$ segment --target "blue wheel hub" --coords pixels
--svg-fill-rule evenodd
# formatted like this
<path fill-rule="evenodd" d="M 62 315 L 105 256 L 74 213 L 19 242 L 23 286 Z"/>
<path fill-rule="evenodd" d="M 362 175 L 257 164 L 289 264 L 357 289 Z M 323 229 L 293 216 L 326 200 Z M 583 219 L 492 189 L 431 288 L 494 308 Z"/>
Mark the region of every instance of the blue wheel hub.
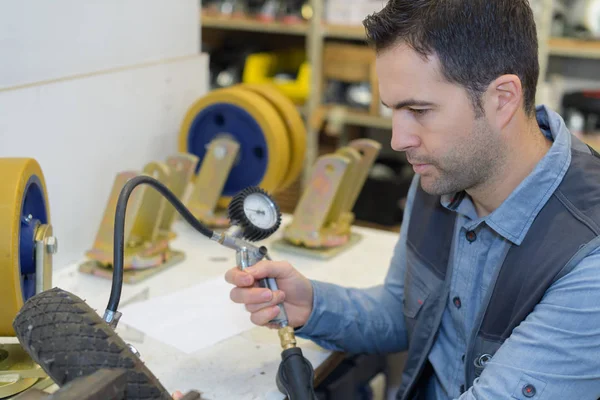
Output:
<path fill-rule="evenodd" d="M 200 161 L 197 168 L 197 172 L 206 153 L 207 145 L 219 135 L 228 135 L 236 139 L 240 145 L 237 161 L 233 164 L 232 169 L 223 189 L 223 196 L 232 196 L 249 186 L 258 186 L 263 179 L 267 170 L 268 160 L 268 150 L 265 136 L 260 126 L 248 112 L 239 106 L 225 103 L 218 103 L 207 107 L 197 114 L 190 127 L 187 139 L 188 152 L 199 157 Z"/>
<path fill-rule="evenodd" d="M 24 302 L 35 294 L 36 271 L 35 262 L 35 231 L 38 224 L 47 224 L 48 221 L 44 196 L 41 183 L 37 176 L 31 176 L 25 188 L 24 194 L 21 206 L 21 213 L 20 217 L 21 221 L 19 236 L 19 260 L 22 292 Z"/>

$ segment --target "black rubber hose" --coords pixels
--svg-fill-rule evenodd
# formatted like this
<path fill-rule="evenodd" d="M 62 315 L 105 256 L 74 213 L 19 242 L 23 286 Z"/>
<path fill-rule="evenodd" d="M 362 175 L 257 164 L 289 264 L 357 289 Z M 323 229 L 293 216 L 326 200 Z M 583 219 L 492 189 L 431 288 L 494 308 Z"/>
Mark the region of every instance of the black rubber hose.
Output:
<path fill-rule="evenodd" d="M 316 400 L 317 398 L 314 389 L 314 371 L 311 363 L 304 357 L 300 348 L 296 347 L 287 349 L 282 352 L 282 360 L 279 367 L 276 379 L 276 384 L 279 390 L 282 394 L 286 395 L 289 400 Z"/>
<path fill-rule="evenodd" d="M 137 186 L 141 184 L 148 184 L 165 197 L 175 208 L 180 215 L 196 230 L 210 239 L 213 235 L 213 231 L 207 227 L 198 220 L 193 215 L 177 197 L 174 193 L 169 190 L 166 186 L 156 179 L 150 176 L 140 175 L 128 180 L 121 191 L 117 202 L 114 225 L 113 275 L 111 291 L 108 304 L 107 309 L 113 312 L 117 311 L 121 295 L 123 280 L 124 244 L 124 236 L 126 209 L 130 195 Z"/>

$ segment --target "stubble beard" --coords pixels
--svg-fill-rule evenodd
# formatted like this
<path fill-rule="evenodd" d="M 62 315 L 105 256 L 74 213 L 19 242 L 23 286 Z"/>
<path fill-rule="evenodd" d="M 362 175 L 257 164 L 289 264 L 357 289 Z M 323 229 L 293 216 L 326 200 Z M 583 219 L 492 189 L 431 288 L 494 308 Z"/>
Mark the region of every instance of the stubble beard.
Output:
<path fill-rule="evenodd" d="M 473 133 L 468 141 L 458 143 L 440 159 L 430 162 L 435 172 L 421 176 L 421 185 L 424 191 L 432 195 L 439 195 L 454 194 L 459 192 L 477 189 L 493 182 L 493 177 L 500 172 L 504 153 L 503 145 L 498 136 L 494 134 L 491 128 L 483 117 L 475 121 Z"/>

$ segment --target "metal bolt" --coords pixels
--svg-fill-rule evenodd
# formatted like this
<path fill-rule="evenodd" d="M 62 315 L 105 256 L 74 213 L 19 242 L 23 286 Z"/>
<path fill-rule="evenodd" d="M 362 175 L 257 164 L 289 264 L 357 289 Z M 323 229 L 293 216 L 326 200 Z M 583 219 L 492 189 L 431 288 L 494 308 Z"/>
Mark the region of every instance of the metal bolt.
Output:
<path fill-rule="evenodd" d="M 218 159 L 222 159 L 226 155 L 227 151 L 225 147 L 223 146 L 216 146 L 214 150 L 215 157 Z"/>
<path fill-rule="evenodd" d="M 56 254 L 58 249 L 58 245 L 57 238 L 53 236 L 51 236 L 47 238 L 46 243 L 46 249 L 49 254 Z"/>
<path fill-rule="evenodd" d="M 33 217 L 30 213 L 29 215 L 25 216 L 23 220 L 26 224 L 30 224 L 33 218 Z"/>
<path fill-rule="evenodd" d="M 128 345 L 129 347 L 132 352 L 138 357 L 140 357 L 141 356 L 139 352 L 133 345 L 129 344 Z"/>

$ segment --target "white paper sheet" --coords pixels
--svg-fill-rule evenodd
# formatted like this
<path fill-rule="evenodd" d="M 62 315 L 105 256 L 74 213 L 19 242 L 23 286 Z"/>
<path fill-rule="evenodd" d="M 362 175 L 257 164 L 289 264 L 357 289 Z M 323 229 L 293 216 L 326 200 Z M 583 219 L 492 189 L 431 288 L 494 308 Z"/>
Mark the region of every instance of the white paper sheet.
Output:
<path fill-rule="evenodd" d="M 123 314 L 120 321 L 124 324 L 136 329 L 157 340 L 174 347 L 185 353 L 189 354 L 256 327 L 250 320 L 250 314 L 242 304 L 237 304 L 230 300 L 229 294 L 233 286 L 225 281 L 223 277 L 204 282 L 168 295 L 153 298 L 125 306 L 120 310 Z"/>

